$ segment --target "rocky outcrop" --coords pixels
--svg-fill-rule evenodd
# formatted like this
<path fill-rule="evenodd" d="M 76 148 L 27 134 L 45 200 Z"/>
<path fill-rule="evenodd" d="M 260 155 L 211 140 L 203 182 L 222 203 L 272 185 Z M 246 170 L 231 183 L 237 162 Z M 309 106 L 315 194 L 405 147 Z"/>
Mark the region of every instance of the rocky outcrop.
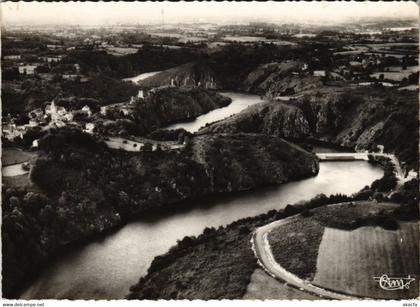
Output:
<path fill-rule="evenodd" d="M 383 145 L 386 152 L 395 153 L 399 159 L 407 163 L 407 169 L 417 169 L 418 157 L 418 104 L 416 94 L 407 92 L 402 93 L 394 89 L 350 87 L 321 87 L 321 88 L 307 92 L 301 97 L 284 102 L 273 100 L 256 105 L 245 110 L 238 114 L 224 120 L 212 124 L 200 130 L 199 134 L 230 132 L 243 132 L 262 133 L 289 138 L 310 138 L 360 150 L 377 150 L 379 145 Z"/>
<path fill-rule="evenodd" d="M 137 84 L 143 88 L 154 88 L 164 86 L 186 87 L 193 86 L 199 86 L 208 89 L 218 89 L 220 86 L 215 74 L 207 65 L 199 63 L 192 62 L 169 69 L 163 71 L 151 77 L 139 81 Z"/>
<path fill-rule="evenodd" d="M 378 145 L 383 145 L 385 152 L 395 153 L 400 160 L 404 161 L 409 169 L 418 169 L 418 100 L 415 93 L 402 93 L 394 89 L 376 88 L 353 88 L 349 87 L 333 88 L 326 87 L 295 101 L 294 104 L 303 111 L 311 127 L 311 134 L 313 138 L 331 142 L 335 144 L 360 150 L 378 150 Z"/>
<path fill-rule="evenodd" d="M 243 132 L 252 133 L 264 133 L 268 135 L 272 135 L 290 138 L 302 138 L 310 135 L 310 126 L 302 110 L 292 105 L 277 101 L 265 102 L 250 107 L 236 115 L 208 126 L 199 130 L 199 134 L 218 133 L 222 132 L 233 133 Z"/>
<path fill-rule="evenodd" d="M 229 105 L 232 99 L 212 91 L 197 87 L 189 88 L 176 88 L 168 87 L 166 88 L 157 89 L 143 100 L 140 100 L 136 105 L 134 113 L 135 122 L 141 134 L 146 134 L 158 129 L 174 123 L 192 120 L 201 115 L 215 109 Z"/>
<path fill-rule="evenodd" d="M 278 62 L 261 65 L 250 73 L 245 80 L 243 87 L 245 91 L 261 95 L 268 99 L 274 99 L 277 97 L 294 95 L 294 94 L 320 87 L 322 84 L 320 78 L 311 76 L 305 69 L 303 63 L 291 60 L 276 63 Z"/>
<path fill-rule="evenodd" d="M 211 135 L 198 136 L 193 139 L 190 150 L 192 154 L 192 159 L 202 166 L 210 182 L 210 190 L 213 192 L 226 192 L 248 190 L 258 186 L 283 183 L 291 180 L 295 180 L 317 174 L 319 169 L 318 163 L 314 156 L 306 152 L 298 146 L 277 138 L 264 136 L 260 134 L 209 134 Z"/>
<path fill-rule="evenodd" d="M 153 212 L 167 212 L 182 205 L 182 201 L 202 198 L 214 194 L 248 190 L 260 187 L 299 179 L 317 174 L 319 167 L 317 158 L 299 147 L 278 138 L 260 134 L 216 134 L 193 137 L 185 149 L 168 151 L 146 151 L 134 153 L 108 149 L 103 143 L 76 129 L 65 128 L 52 131 L 40 140 L 41 156 L 32 168 L 31 178 L 37 186 L 36 192 L 4 186 L 2 190 L 3 294 L 7 297 L 13 297 L 24 279 L 37 273 L 41 264 L 70 245 L 92 237 L 124 224 L 131 218 Z"/>

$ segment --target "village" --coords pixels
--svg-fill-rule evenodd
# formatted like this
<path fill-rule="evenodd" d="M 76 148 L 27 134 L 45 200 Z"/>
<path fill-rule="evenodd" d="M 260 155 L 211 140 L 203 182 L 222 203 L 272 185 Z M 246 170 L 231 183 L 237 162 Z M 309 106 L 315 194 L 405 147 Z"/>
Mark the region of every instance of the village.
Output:
<path fill-rule="evenodd" d="M 242 26 L 216 26 L 205 24 L 193 29 L 187 25 L 175 27 L 171 25 L 126 27 L 122 35 L 115 35 L 115 28 L 98 32 L 91 29 L 78 28 L 77 31 L 65 28 L 43 41 L 43 29 L 26 30 L 20 32 L 15 29 L 7 29 L 4 40 L 3 67 L 4 86 L 19 92 L 25 91 L 25 87 L 32 83 L 47 87 L 57 83 L 62 87 L 79 87 L 93 83 L 92 78 L 96 78 L 85 64 L 81 65 L 73 54 L 82 51 L 86 53 L 104 52 L 116 57 L 127 56 L 154 44 L 159 44 L 160 48 L 166 48 L 171 45 L 178 48 L 206 48 L 211 51 L 219 42 L 221 47 L 231 44 L 248 44 L 255 45 L 284 43 L 292 48 L 297 44 L 309 46 L 327 40 L 336 42 L 330 48 L 330 55 L 320 54 L 309 59 L 299 59 L 300 64 L 289 72 L 293 75 L 298 75 L 302 78 L 310 76 L 329 82 L 346 82 L 355 86 L 373 86 L 396 87 L 400 90 L 418 91 L 418 49 L 414 28 L 399 28 L 380 30 L 367 28 L 357 31 L 344 28 L 334 32 L 311 31 L 310 29 L 291 30 L 287 27 L 278 27 L 267 24 L 250 23 Z M 75 99 L 62 94 L 43 102 L 41 106 L 31 110 L 7 112 L 2 119 L 2 137 L 10 142 L 23 138 L 28 131 L 45 131 L 66 126 L 72 126 L 88 133 L 102 133 L 105 129 L 98 129 L 97 125 L 104 126 L 114 123 L 115 118 L 132 119 L 136 104 L 158 91 L 167 88 L 203 87 L 209 89 L 218 89 L 213 76 L 201 82 L 187 76 L 178 76 L 176 72 L 171 74 L 169 69 L 167 77 L 164 72 L 157 84 L 145 82 L 145 86 L 139 86 L 144 78 L 151 77 L 160 71 L 141 74 L 132 78 L 124 78 L 119 81 L 123 86 L 133 87 L 131 96 L 123 95 L 124 101 L 108 101 L 68 104 Z M 40 42 L 24 42 L 23 38 L 29 35 L 39 36 Z M 127 44 L 126 37 L 129 33 L 130 37 L 137 36 L 137 42 Z M 37 148 L 39 139 L 33 139 L 31 148 Z M 185 37 L 192 37 L 187 44 Z M 197 35 L 202 38 L 194 40 Z M 12 44 L 15 48 L 7 48 Z M 298 94 L 290 91 L 290 95 Z"/>
<path fill-rule="evenodd" d="M 410 299 L 418 296 L 418 225 L 419 181 L 418 135 L 419 47 L 417 6 L 413 3 L 301 2 L 189 2 L 162 2 L 40 3 L 3 3 L 2 27 L 2 294 L 9 299 L 128 300 L 215 300 L 238 299 L 254 300 L 385 299 Z M 384 277 L 409 278 L 412 288 L 386 292 L 379 283 Z"/>

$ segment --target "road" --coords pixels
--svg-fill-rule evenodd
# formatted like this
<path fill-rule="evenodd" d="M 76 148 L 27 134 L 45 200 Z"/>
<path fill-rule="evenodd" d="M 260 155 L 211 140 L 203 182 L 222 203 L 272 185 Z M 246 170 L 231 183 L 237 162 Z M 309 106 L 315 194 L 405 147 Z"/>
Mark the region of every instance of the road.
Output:
<path fill-rule="evenodd" d="M 252 247 L 259 263 L 268 274 L 275 278 L 283 281 L 301 290 L 316 294 L 323 298 L 329 299 L 346 300 L 352 300 L 357 299 L 356 297 L 338 293 L 315 286 L 291 273 L 279 265 L 275 260 L 270 247 L 267 237 L 270 231 L 282 224 L 287 222 L 294 217 L 293 216 L 288 218 L 273 222 L 257 229 L 254 233 L 252 239 Z"/>

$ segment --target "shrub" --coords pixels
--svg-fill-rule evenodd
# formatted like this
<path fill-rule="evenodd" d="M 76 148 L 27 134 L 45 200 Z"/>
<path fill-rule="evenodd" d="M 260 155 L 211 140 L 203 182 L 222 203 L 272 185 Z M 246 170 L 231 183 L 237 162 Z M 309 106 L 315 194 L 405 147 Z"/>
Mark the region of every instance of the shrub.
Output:
<path fill-rule="evenodd" d="M 399 227 L 398 223 L 395 218 L 381 215 L 377 217 L 375 222 L 378 223 L 376 224 L 387 230 L 397 230 Z"/>
<path fill-rule="evenodd" d="M 153 147 L 151 143 L 146 143 L 141 147 L 141 151 L 149 152 L 152 151 Z"/>
<path fill-rule="evenodd" d="M 250 233 L 250 229 L 247 226 L 243 225 L 244 226 L 240 226 L 239 229 L 239 234 L 242 235 L 246 235 Z"/>
<path fill-rule="evenodd" d="M 291 205 L 287 205 L 284 210 L 284 211 L 287 217 L 288 216 L 289 216 L 299 213 L 299 211 L 295 206 Z"/>

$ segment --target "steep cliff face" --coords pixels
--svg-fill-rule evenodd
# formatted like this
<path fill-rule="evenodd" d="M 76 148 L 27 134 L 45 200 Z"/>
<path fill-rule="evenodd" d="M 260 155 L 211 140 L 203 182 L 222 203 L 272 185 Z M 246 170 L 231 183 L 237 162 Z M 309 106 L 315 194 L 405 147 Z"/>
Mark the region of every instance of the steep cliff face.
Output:
<path fill-rule="evenodd" d="M 214 73 L 207 65 L 193 62 L 194 63 L 189 63 L 165 70 L 151 77 L 145 79 L 138 82 L 138 85 L 144 88 L 152 88 L 164 86 L 174 86 L 178 87 L 199 86 L 209 89 L 215 89 L 220 88 L 220 83 L 217 79 Z"/>
<path fill-rule="evenodd" d="M 316 88 L 322 85 L 320 78 L 311 76 L 304 69 L 304 64 L 296 61 L 289 60 L 278 63 L 278 62 L 261 65 L 250 73 L 245 80 L 243 87 L 245 91 L 262 95 L 268 99 L 273 99 L 280 96 L 289 96 L 298 93 Z"/>
<path fill-rule="evenodd" d="M 417 169 L 418 127 L 418 110 L 416 94 L 383 88 L 322 87 L 318 89 L 307 92 L 301 97 L 287 102 L 273 101 L 262 103 L 249 108 L 236 115 L 208 126 L 200 130 L 199 134 L 230 132 L 244 132 L 263 133 L 282 137 L 303 138 L 309 137 L 360 150 L 377 150 L 377 145 L 383 145 L 386 152 L 395 152 L 403 162 L 407 162 L 407 169 Z"/>
<path fill-rule="evenodd" d="M 169 87 L 156 90 L 156 91 L 137 103 L 134 114 L 136 124 L 138 125 L 140 131 L 144 134 L 151 132 L 157 129 L 173 123 L 191 120 L 214 109 L 226 106 L 231 103 L 231 99 L 212 91 L 197 87 L 191 88 L 175 88 Z"/>

